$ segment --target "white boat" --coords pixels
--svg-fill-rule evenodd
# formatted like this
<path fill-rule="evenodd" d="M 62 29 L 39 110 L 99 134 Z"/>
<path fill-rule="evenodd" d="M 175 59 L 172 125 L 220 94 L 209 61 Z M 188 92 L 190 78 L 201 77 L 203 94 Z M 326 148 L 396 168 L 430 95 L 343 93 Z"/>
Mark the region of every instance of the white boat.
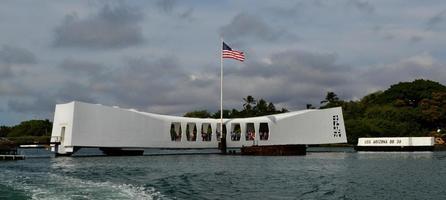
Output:
<path fill-rule="evenodd" d="M 434 151 L 435 139 L 434 137 L 378 137 L 376 138 L 359 138 L 357 146 L 354 147 L 358 151 Z"/>

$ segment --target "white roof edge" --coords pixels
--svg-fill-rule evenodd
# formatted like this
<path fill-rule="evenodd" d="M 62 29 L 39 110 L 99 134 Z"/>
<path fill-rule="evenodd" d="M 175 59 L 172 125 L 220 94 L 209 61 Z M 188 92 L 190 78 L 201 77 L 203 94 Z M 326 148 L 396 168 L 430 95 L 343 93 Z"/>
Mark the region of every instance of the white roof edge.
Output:
<path fill-rule="evenodd" d="M 99 104 L 89 103 L 73 100 L 75 101 L 67 102 L 69 103 L 55 104 L 58 105 L 64 105 L 73 103 L 74 104 L 84 104 L 100 106 L 111 108 L 118 109 L 125 111 L 132 112 L 149 116 L 161 118 L 176 118 L 179 120 L 184 120 L 188 119 L 195 120 L 207 120 L 211 119 L 214 120 L 218 120 L 214 118 L 194 118 L 190 117 L 176 116 L 160 114 L 145 112 L 139 111 L 133 108 L 123 108 L 116 106 L 110 106 Z M 306 110 L 293 111 L 282 113 L 269 115 L 252 117 L 244 118 L 225 118 L 222 120 L 251 120 L 270 117 L 273 117 L 281 119 L 289 117 L 306 113 L 311 112 L 319 111 L 320 109 L 305 109 Z M 326 108 L 329 109 L 337 109 L 341 107 L 335 107 L 333 108 Z M 321 109 L 322 110 L 327 110 L 325 109 Z"/>

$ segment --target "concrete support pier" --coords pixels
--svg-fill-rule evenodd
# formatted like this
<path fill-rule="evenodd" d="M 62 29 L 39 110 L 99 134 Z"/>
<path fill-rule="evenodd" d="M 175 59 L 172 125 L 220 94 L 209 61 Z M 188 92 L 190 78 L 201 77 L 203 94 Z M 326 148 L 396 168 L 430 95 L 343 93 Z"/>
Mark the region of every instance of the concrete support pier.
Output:
<path fill-rule="evenodd" d="M 108 156 L 142 156 L 144 152 L 144 150 L 142 149 L 132 149 L 114 148 L 100 148 L 101 151 Z"/>

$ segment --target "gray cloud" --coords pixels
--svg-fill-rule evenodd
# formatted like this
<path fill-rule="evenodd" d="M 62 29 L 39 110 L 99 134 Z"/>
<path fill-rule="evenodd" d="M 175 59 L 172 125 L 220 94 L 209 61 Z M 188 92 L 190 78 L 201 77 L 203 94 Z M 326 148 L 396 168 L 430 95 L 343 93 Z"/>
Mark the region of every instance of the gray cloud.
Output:
<path fill-rule="evenodd" d="M 416 78 L 428 78 L 442 82 L 441 74 L 446 74 L 444 65 L 434 60 L 429 54 L 425 54 L 407 58 L 392 64 L 355 68 L 339 63 L 337 53 L 322 53 L 299 50 L 288 50 L 272 54 L 265 60 L 253 60 L 237 68 L 229 66 L 225 68 L 225 108 L 240 108 L 242 98 L 247 95 L 251 95 L 271 101 L 279 106 L 284 106 L 292 110 L 303 109 L 308 102 L 317 106 L 328 90 L 336 93 L 343 99 L 352 99 L 359 98 L 368 93 L 385 88 L 398 81 L 410 81 Z M 55 104 L 77 100 L 94 103 L 98 102 L 108 105 L 118 105 L 125 108 L 135 108 L 139 110 L 167 114 L 179 114 L 189 111 L 199 109 L 217 110 L 219 95 L 219 75 L 218 70 L 185 70 L 178 59 L 171 56 L 152 60 L 130 57 L 126 58 L 120 66 L 111 70 L 101 71 L 103 65 L 75 60 L 65 60 L 60 67 L 67 70 L 75 70 L 74 73 L 83 73 L 89 70 L 91 66 L 99 68 L 90 72 L 92 78 L 84 81 L 74 79 L 62 82 L 60 87 L 52 93 L 45 93 L 37 91 L 29 92 L 29 97 L 19 100 L 12 100 L 8 102 L 9 109 L 16 112 L 31 113 L 41 112 L 52 113 Z M 75 66 L 85 65 L 76 71 Z"/>
<path fill-rule="evenodd" d="M 54 99 L 46 98 L 43 96 L 39 96 L 38 98 L 30 100 L 28 99 L 27 101 L 23 100 L 16 100 L 18 99 L 8 101 L 7 104 L 9 110 L 20 113 L 45 113 L 47 114 L 53 110 L 56 102 Z"/>
<path fill-rule="evenodd" d="M 445 64 L 437 61 L 429 54 L 425 53 L 425 54 L 418 55 L 403 59 L 397 62 L 389 64 L 369 67 L 363 70 L 359 73 L 362 78 L 363 84 L 369 88 L 380 88 L 387 87 L 392 84 L 403 81 L 409 81 L 422 78 L 437 80 L 437 81 L 444 82 L 445 80 L 442 76 L 446 71 Z"/>
<path fill-rule="evenodd" d="M 37 60 L 34 54 L 26 49 L 21 48 L 7 45 L 2 45 L 1 49 L 0 50 L 0 78 L 11 78 L 14 74 L 14 70 L 12 69 L 18 65 L 36 64 Z"/>
<path fill-rule="evenodd" d="M 175 58 L 163 58 L 152 61 L 148 61 L 140 58 L 126 58 L 124 65 L 94 78 L 90 84 L 96 91 L 114 99 L 114 101 L 122 105 L 131 105 L 141 109 L 152 103 L 160 103 L 167 102 L 164 95 L 165 93 L 174 89 L 177 85 L 180 79 L 183 79 L 187 76 L 179 66 Z"/>
<path fill-rule="evenodd" d="M 93 103 L 96 103 L 96 99 L 94 96 L 94 91 L 88 86 L 83 83 L 74 82 L 70 81 L 67 81 L 62 84 L 60 88 L 54 92 L 44 92 L 36 90 L 31 91 L 26 94 L 25 98 L 14 98 L 8 101 L 8 108 L 13 111 L 21 113 L 41 113 L 48 114 L 54 111 L 54 108 L 57 103 L 64 103 L 74 101 L 81 101 Z M 30 89 L 29 87 L 24 89 Z"/>
<path fill-rule="evenodd" d="M 432 30 L 436 28 L 440 24 L 444 21 L 444 18 L 446 14 L 446 10 L 444 10 L 436 14 L 430 18 L 429 19 L 426 24 L 426 30 Z"/>
<path fill-rule="evenodd" d="M 278 30 L 265 22 L 261 17 L 242 13 L 237 15 L 232 19 L 230 23 L 220 28 L 220 34 L 226 38 L 233 40 L 250 38 L 259 39 L 266 41 L 273 41 L 284 38 L 290 38 L 297 39 L 297 37 L 291 34 L 284 30 Z"/>
<path fill-rule="evenodd" d="M 271 55 L 268 62 L 252 62 L 241 68 L 233 68 L 227 70 L 227 76 L 229 80 L 226 82 L 235 83 L 231 86 L 233 91 L 240 91 L 236 94 L 241 98 L 243 95 L 250 94 L 259 97 L 265 98 L 275 103 L 287 105 L 296 108 L 303 108 L 306 103 L 318 103 L 327 90 L 335 90 L 341 92 L 344 97 L 352 97 L 354 91 L 349 92 L 342 88 L 350 88 L 352 81 L 351 74 L 345 73 L 352 70 L 349 66 L 338 64 L 337 55 L 330 53 L 317 53 L 299 50 L 288 50 Z M 242 88 L 238 87 L 241 83 L 245 86 Z"/>
<path fill-rule="evenodd" d="M 423 37 L 415 35 L 415 36 L 410 37 L 409 41 L 412 43 L 414 43 L 419 42 L 423 40 Z"/>
<path fill-rule="evenodd" d="M 60 68 L 68 72 L 76 74 L 81 74 L 86 75 L 84 74 L 91 75 L 96 75 L 101 72 L 106 68 L 102 65 L 97 63 L 72 59 L 66 59 L 60 64 Z"/>
<path fill-rule="evenodd" d="M 192 7 L 184 8 L 180 6 L 179 5 L 177 0 L 158 0 L 155 4 L 156 8 L 163 13 L 164 13 L 170 16 L 173 16 L 179 19 L 186 20 L 190 20 L 188 21 L 194 20 L 193 16 L 194 10 Z"/>
<path fill-rule="evenodd" d="M 192 15 L 193 17 L 194 10 L 193 8 L 189 8 L 185 10 L 184 11 L 179 13 L 178 15 L 180 19 L 187 19 L 191 20 L 193 19 Z"/>
<path fill-rule="evenodd" d="M 6 78 L 12 76 L 13 72 L 12 73 L 11 66 L 8 64 L 1 64 L 0 62 L 0 78 Z"/>
<path fill-rule="evenodd" d="M 0 50 L 0 63 L 7 64 L 31 64 L 36 63 L 36 58 L 34 54 L 26 49 L 21 48 L 19 47 L 15 47 L 7 45 L 2 45 L 1 49 Z"/>
<path fill-rule="evenodd" d="M 95 92 L 89 85 L 88 83 L 82 83 L 70 81 L 69 81 L 64 83 L 64 84 L 57 92 L 54 96 L 54 99 L 59 102 L 78 101 L 83 101 L 92 103 L 96 103 Z"/>
<path fill-rule="evenodd" d="M 436 60 L 427 53 L 406 58 L 394 63 L 379 65 L 352 67 L 338 63 L 337 55 L 329 53 L 318 53 L 299 50 L 288 50 L 271 55 L 268 62 L 251 62 L 240 68 L 227 68 L 225 86 L 228 90 L 233 92 L 233 99 L 241 98 L 244 95 L 249 94 L 267 99 L 279 105 L 285 105 L 291 109 L 303 109 L 306 103 L 310 103 L 314 105 L 319 105 L 319 101 L 323 99 L 326 92 L 331 91 L 335 92 L 343 99 L 349 100 L 360 98 L 369 93 L 385 89 L 391 85 L 401 81 L 410 81 L 421 78 L 435 80 L 441 82 L 446 82 L 442 74 L 446 74 L 446 65 Z M 239 87 L 242 83 L 243 87 Z"/>
<path fill-rule="evenodd" d="M 349 0 L 348 3 L 348 4 L 353 6 L 359 10 L 360 11 L 369 14 L 374 12 L 375 11 L 375 7 L 367 1 L 355 0 Z"/>
<path fill-rule="evenodd" d="M 137 9 L 131 8 L 121 4 L 120 5 L 112 8 L 106 4 L 97 14 L 81 19 L 75 14 L 67 15 L 62 24 L 55 28 L 55 39 L 53 45 L 57 47 L 70 47 L 93 48 L 99 49 L 114 48 L 121 48 L 140 44 L 144 42 L 144 38 L 142 32 L 142 28 L 139 23 L 143 18 L 142 13 Z"/>
<path fill-rule="evenodd" d="M 177 1 L 175 0 L 158 0 L 156 3 L 157 7 L 158 7 L 163 11 L 167 13 L 172 13 L 172 10 L 173 12 L 175 6 L 177 5 Z"/>

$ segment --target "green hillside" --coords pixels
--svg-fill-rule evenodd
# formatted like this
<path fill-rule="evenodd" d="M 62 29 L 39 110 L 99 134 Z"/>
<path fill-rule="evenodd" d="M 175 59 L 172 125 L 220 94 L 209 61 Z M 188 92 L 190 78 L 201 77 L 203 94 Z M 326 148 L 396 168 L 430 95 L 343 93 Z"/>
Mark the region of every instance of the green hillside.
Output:
<path fill-rule="evenodd" d="M 346 129 L 349 143 L 356 143 L 358 137 L 411 136 L 418 136 L 439 135 L 443 132 L 437 133 L 437 129 L 444 130 L 446 123 L 446 87 L 437 82 L 422 79 L 411 82 L 401 82 L 392 86 L 388 89 L 384 91 L 379 91 L 368 95 L 357 101 L 347 101 L 339 100 L 335 94 L 331 92 L 327 93 L 326 104 L 320 108 L 327 108 L 331 107 L 342 106 L 343 110 Z"/>

